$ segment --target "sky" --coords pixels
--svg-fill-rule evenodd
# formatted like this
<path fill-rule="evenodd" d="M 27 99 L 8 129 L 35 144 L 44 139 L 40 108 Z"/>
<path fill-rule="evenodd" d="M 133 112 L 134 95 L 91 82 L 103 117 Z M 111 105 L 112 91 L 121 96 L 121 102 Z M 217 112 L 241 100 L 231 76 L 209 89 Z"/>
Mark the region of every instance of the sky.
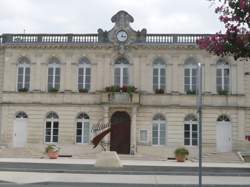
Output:
<path fill-rule="evenodd" d="M 219 22 L 218 17 L 214 12 L 216 6 L 211 4 L 208 0 L 0 0 L 0 5 L 1 9 L 0 14 L 0 33 L 85 33 L 97 33 L 97 29 L 109 30 L 114 26 L 110 18 L 120 10 L 124 10 L 134 17 L 134 23 L 131 24 L 132 28 L 136 30 L 140 30 L 146 28 L 148 33 L 209 33 L 211 34 L 223 30 L 223 25 Z"/>

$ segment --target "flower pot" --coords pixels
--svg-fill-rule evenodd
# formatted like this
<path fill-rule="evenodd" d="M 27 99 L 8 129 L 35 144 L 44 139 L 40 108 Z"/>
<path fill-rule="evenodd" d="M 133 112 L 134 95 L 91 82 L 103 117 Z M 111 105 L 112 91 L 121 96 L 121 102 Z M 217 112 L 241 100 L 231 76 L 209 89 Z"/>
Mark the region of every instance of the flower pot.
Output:
<path fill-rule="evenodd" d="M 51 159 L 57 159 L 59 155 L 60 154 L 56 151 L 57 152 L 53 151 L 49 151 L 48 153 L 48 157 Z"/>
<path fill-rule="evenodd" d="M 186 156 L 184 155 L 176 155 L 176 161 L 179 162 L 184 162 L 186 160 Z"/>

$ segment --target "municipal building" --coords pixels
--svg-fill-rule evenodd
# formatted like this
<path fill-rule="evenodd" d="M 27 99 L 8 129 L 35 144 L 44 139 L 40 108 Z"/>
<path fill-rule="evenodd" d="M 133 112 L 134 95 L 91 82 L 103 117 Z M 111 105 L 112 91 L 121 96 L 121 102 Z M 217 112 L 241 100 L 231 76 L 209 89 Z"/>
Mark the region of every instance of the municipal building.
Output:
<path fill-rule="evenodd" d="M 250 149 L 250 61 L 235 61 L 231 56 L 218 57 L 198 48 L 195 40 L 208 36 L 204 34 L 160 34 L 148 33 L 146 29 L 136 30 L 130 25 L 135 19 L 125 11 L 119 11 L 110 19 L 114 25 L 109 31 L 98 29 L 97 33 L 89 34 L 0 34 L 0 143 L 10 149 L 28 149 L 34 152 L 44 152 L 44 147 L 48 144 L 56 144 L 60 146 L 62 154 L 70 154 L 74 156 L 81 156 L 98 153 L 103 150 L 100 145 L 94 150 L 90 140 L 99 132 L 96 128 L 110 124 L 111 133 L 106 136 L 103 141 L 107 150 L 115 151 L 119 154 L 149 155 L 154 156 L 171 157 L 175 149 L 179 147 L 185 147 L 190 150 L 191 155 L 196 155 L 198 148 L 198 121 L 196 103 L 196 96 L 197 64 L 201 63 L 203 70 L 203 145 L 205 153 L 235 152 Z"/>

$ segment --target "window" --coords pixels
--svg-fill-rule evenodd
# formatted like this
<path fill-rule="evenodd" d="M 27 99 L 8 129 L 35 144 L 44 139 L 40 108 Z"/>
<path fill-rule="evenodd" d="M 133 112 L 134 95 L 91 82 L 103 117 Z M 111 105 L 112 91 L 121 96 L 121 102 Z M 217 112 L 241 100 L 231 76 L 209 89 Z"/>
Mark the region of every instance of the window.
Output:
<path fill-rule="evenodd" d="M 24 112 L 19 112 L 18 114 L 17 112 L 16 118 L 28 118 L 27 114 Z"/>
<path fill-rule="evenodd" d="M 60 67 L 59 60 L 56 58 L 51 58 L 49 63 L 48 70 L 48 89 L 49 91 L 53 89 L 58 90 L 59 90 L 60 86 Z"/>
<path fill-rule="evenodd" d="M 153 90 L 160 89 L 161 89 L 165 90 L 166 84 L 166 66 L 164 62 L 160 59 L 156 59 L 154 62 L 153 67 Z"/>
<path fill-rule="evenodd" d="M 78 90 L 81 91 L 81 90 L 84 91 L 89 91 L 90 89 L 91 73 L 91 68 L 90 63 L 87 58 L 82 58 L 79 63 L 78 70 Z"/>
<path fill-rule="evenodd" d="M 45 143 L 58 143 L 59 124 L 59 119 L 58 115 L 54 112 L 50 112 L 47 116 L 46 119 L 45 136 Z"/>
<path fill-rule="evenodd" d="M 186 116 L 184 120 L 184 145 L 187 145 L 194 146 L 198 145 L 198 128 L 197 119 L 195 115 L 191 114 L 190 114 Z"/>
<path fill-rule="evenodd" d="M 29 60 L 25 57 L 23 57 L 19 59 L 18 70 L 18 80 L 17 87 L 18 91 L 28 91 L 30 87 L 30 67 Z"/>
<path fill-rule="evenodd" d="M 197 63 L 195 59 L 194 58 L 190 58 L 185 61 L 184 74 L 184 89 L 186 93 L 192 91 L 190 92 L 195 92 L 196 90 L 196 84 L 197 68 Z"/>
<path fill-rule="evenodd" d="M 166 122 L 164 116 L 160 115 L 162 114 L 159 114 L 155 115 L 153 119 L 152 132 L 152 144 L 155 145 L 165 145 L 166 141 Z"/>
<path fill-rule="evenodd" d="M 147 130 L 140 130 L 140 142 L 145 143 L 147 142 Z"/>
<path fill-rule="evenodd" d="M 88 114 L 82 113 L 77 116 L 76 137 L 76 143 L 89 143 L 90 139 L 90 125 L 89 116 L 87 115 Z"/>
<path fill-rule="evenodd" d="M 220 115 L 217 119 L 217 121 L 222 122 L 220 121 L 224 121 L 229 122 L 230 120 L 228 116 L 224 114 Z"/>
<path fill-rule="evenodd" d="M 115 85 L 121 87 L 130 85 L 129 84 L 129 63 L 125 58 L 121 58 L 117 60 L 116 60 L 115 64 L 114 75 L 114 83 Z"/>
<path fill-rule="evenodd" d="M 216 77 L 216 82 L 217 88 L 217 92 L 224 91 L 229 91 L 229 74 L 230 72 L 228 63 L 223 62 L 225 61 L 220 60 L 217 62 Z"/>

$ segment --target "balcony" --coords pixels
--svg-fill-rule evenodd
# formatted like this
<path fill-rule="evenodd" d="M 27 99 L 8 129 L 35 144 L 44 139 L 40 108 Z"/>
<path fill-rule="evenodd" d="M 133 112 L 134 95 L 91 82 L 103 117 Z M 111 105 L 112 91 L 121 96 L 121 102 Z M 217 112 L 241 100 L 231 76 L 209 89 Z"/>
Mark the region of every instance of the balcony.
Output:
<path fill-rule="evenodd" d="M 100 104 L 101 100 L 101 96 L 100 94 L 86 93 L 64 93 L 60 92 L 56 93 L 36 92 L 3 92 L 2 102 L 5 103 L 17 103 L 30 104 L 28 103 L 37 104 Z"/>
<path fill-rule="evenodd" d="M 160 95 L 150 94 L 143 94 L 145 95 L 141 95 L 140 102 L 141 105 L 160 106 L 196 106 L 196 96 L 194 95 L 176 95 L 164 94 Z M 203 99 L 203 102 L 204 106 L 223 107 L 244 107 L 246 106 L 245 101 L 245 96 L 243 95 L 226 95 L 228 96 L 220 95 L 205 95 Z"/>
<path fill-rule="evenodd" d="M 102 103 L 113 104 L 139 104 L 139 94 L 137 93 L 130 93 L 132 94 L 126 93 L 122 93 L 116 92 L 114 93 L 102 93 Z"/>

